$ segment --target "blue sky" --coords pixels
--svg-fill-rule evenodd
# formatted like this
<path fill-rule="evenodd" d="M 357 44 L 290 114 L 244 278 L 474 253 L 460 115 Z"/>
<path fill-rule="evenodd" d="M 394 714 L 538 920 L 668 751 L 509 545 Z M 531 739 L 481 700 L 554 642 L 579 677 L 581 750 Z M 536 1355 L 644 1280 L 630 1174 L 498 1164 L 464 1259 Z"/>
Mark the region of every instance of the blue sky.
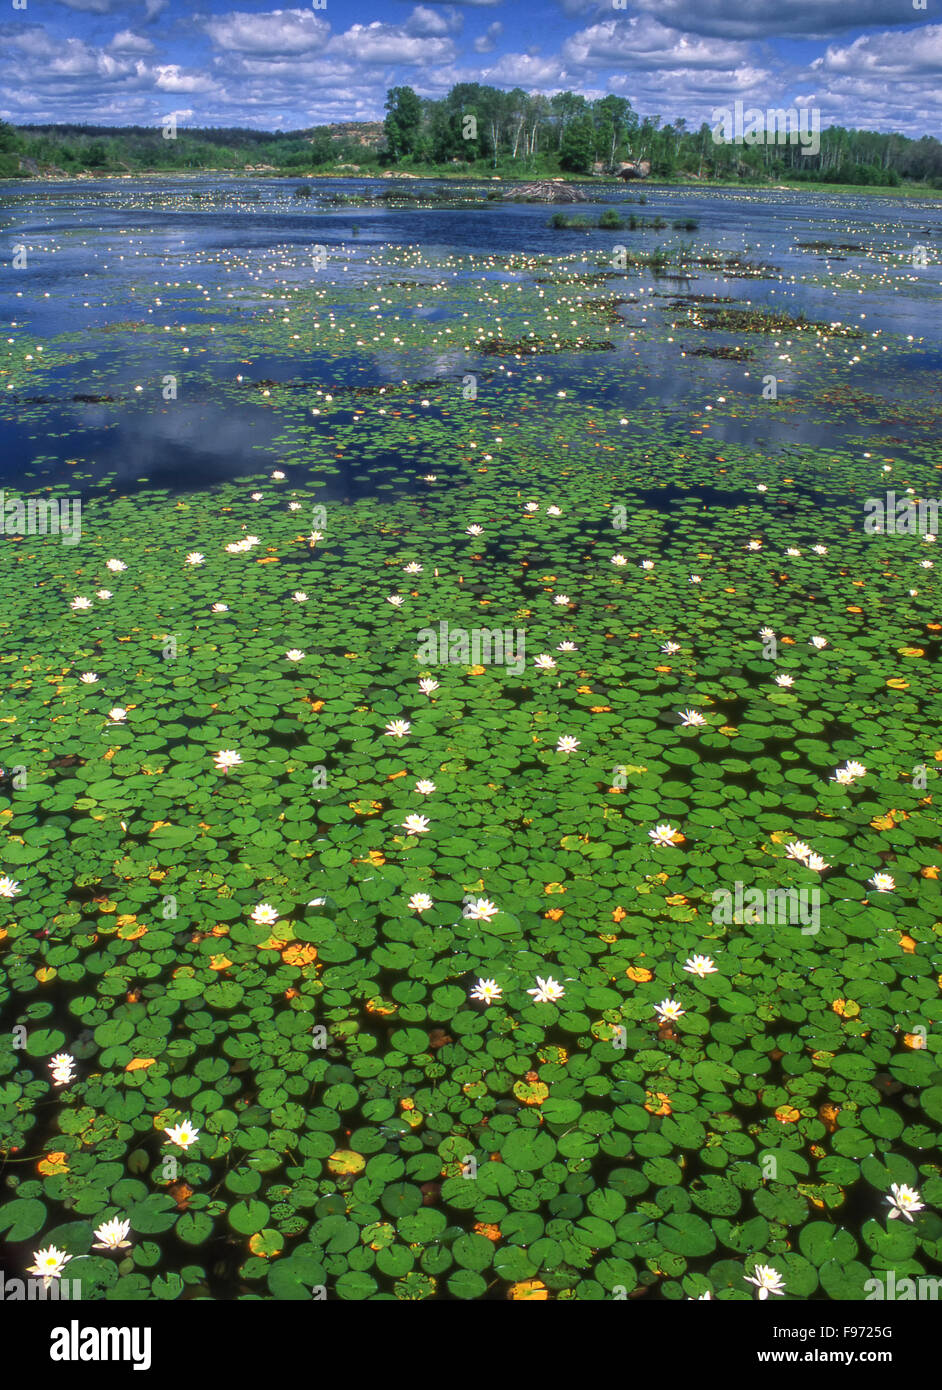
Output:
<path fill-rule="evenodd" d="M 596 97 L 610 92 L 629 97 L 637 112 L 698 124 L 737 99 L 759 107 L 799 104 L 820 109 L 822 122 L 942 136 L 942 25 L 931 20 L 940 0 L 782 0 L 759 5 L 740 0 L 437 0 L 333 0 L 279 8 L 252 0 L 0 0 L 0 115 L 15 122 L 77 121 L 98 124 L 156 124 L 173 111 L 184 125 L 236 125 L 288 130 L 340 120 L 380 119 L 387 87 L 407 83 L 426 96 L 439 96 L 459 80 L 546 93 L 570 89 Z"/>

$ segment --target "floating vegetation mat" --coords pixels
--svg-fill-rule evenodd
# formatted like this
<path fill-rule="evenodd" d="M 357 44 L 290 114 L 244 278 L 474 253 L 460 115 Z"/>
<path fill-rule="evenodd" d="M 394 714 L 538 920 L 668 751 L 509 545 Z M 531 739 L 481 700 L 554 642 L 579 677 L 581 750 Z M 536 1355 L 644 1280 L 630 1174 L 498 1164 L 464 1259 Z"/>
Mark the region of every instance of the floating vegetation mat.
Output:
<path fill-rule="evenodd" d="M 15 335 L 5 369 L 27 420 L 39 425 L 56 394 L 116 425 L 139 407 L 173 419 L 188 397 L 134 402 L 181 359 L 152 353 L 187 327 L 189 377 L 225 412 L 253 411 L 273 427 L 241 475 L 202 489 L 100 476 L 81 432 L 63 430 L 76 481 L 5 491 L 0 736 L 0 1231 L 16 1261 L 81 1280 L 82 1298 L 449 1299 L 864 1299 L 873 1279 L 930 1277 L 942 1268 L 942 1002 L 940 645 L 934 512 L 942 475 L 936 409 L 898 341 L 854 321 L 852 338 L 817 311 L 712 308 L 656 300 L 648 283 L 577 282 L 565 257 L 476 261 L 474 286 L 430 253 L 390 258 L 427 278 L 415 288 L 320 282 L 277 287 L 278 308 L 244 285 L 239 314 L 209 304 L 171 334 L 122 307 L 106 345 L 66 334 L 45 344 L 47 365 Z M 670 355 L 700 393 L 696 411 L 624 396 L 649 381 L 645 344 Z M 800 434 L 782 439 L 796 400 L 759 399 L 766 337 L 772 375 L 805 372 Z M 869 343 L 897 397 L 854 375 Z M 762 416 L 778 450 L 734 434 Z M 67 507 L 81 492 L 81 532 L 72 544 Z M 397 370 L 374 371 L 387 345 Z"/>

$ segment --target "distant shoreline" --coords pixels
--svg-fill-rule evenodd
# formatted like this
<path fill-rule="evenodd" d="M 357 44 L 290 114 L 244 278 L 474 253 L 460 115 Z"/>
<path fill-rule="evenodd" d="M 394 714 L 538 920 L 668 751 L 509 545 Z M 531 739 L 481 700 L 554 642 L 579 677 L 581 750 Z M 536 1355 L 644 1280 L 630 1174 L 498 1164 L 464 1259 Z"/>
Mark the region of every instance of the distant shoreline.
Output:
<path fill-rule="evenodd" d="M 240 170 L 207 168 L 192 170 L 147 170 L 68 173 L 63 172 L 52 175 L 0 176 L 0 187 L 37 184 L 128 182 L 156 179 L 185 183 L 208 177 L 233 180 L 295 181 L 302 184 L 322 181 L 361 183 L 367 180 L 383 183 L 410 182 L 500 184 L 506 188 L 533 182 L 533 178 L 496 176 L 480 173 L 414 173 L 410 170 L 386 174 L 373 172 L 341 173 L 327 170 L 305 173 L 290 169 Z M 603 189 L 628 188 L 641 192 L 647 189 L 732 189 L 748 192 L 837 193 L 841 195 L 916 198 L 942 202 L 942 190 L 913 184 L 903 185 L 833 184 L 807 180 L 773 183 L 687 178 L 635 179 L 625 181 L 614 176 L 591 176 L 555 175 L 550 181 Z"/>

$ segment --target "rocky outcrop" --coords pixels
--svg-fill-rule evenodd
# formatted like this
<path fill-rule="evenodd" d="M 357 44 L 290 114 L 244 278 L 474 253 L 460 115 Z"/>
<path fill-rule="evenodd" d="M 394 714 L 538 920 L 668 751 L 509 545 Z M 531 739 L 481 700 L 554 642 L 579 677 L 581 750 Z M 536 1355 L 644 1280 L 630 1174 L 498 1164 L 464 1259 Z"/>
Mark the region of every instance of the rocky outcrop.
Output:
<path fill-rule="evenodd" d="M 19 156 L 18 163 L 20 172 L 26 174 L 35 179 L 66 179 L 72 177 L 69 173 L 52 164 L 41 164 L 31 157 Z"/>
<path fill-rule="evenodd" d="M 631 161 L 621 163 L 615 171 L 620 178 L 627 180 L 647 178 L 650 172 L 650 162 L 646 160 L 638 162 Z"/>

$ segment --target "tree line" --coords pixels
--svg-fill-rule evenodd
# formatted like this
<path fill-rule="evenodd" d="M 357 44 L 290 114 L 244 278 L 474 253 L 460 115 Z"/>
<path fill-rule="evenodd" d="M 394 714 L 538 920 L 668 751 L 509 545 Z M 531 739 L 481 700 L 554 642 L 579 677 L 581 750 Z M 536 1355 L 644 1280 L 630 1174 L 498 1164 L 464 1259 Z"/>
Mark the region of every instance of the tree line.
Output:
<path fill-rule="evenodd" d="M 709 123 L 691 128 L 683 117 L 667 122 L 659 115 L 640 117 L 627 98 L 609 95 L 593 101 L 569 90 L 549 97 L 517 89 L 507 91 L 475 83 L 461 83 L 440 100 L 422 99 L 409 87 L 394 87 L 387 93 L 385 128 L 388 157 L 400 164 L 440 165 L 457 162 L 499 171 L 588 173 L 614 170 L 620 162 L 649 160 L 653 179 L 691 175 L 711 179 L 806 178 L 825 182 L 888 185 L 911 179 L 942 187 L 942 143 L 929 135 L 917 140 L 901 135 L 833 126 L 822 131 L 819 152 L 807 155 L 798 144 L 741 145 L 716 143 Z"/>
<path fill-rule="evenodd" d="M 114 127 L 67 124 L 14 126 L 0 122 L 0 176 L 28 176 L 36 166 L 76 172 L 179 171 L 206 169 L 236 171 L 262 165 L 286 174 L 327 172 L 343 164 L 355 164 L 366 174 L 390 167 L 429 173 L 452 171 L 528 178 L 608 172 L 629 161 L 649 161 L 652 179 L 686 178 L 732 181 L 810 180 L 845 184 L 891 186 L 907 180 L 942 188 L 942 143 L 929 135 L 921 138 L 834 126 L 821 130 L 818 153 L 806 154 L 798 144 L 718 144 L 708 123 L 690 127 L 683 117 L 667 122 L 658 115 L 640 117 L 628 98 L 610 95 L 594 100 L 569 91 L 548 96 L 461 82 L 439 100 L 423 98 L 408 86 L 396 86 L 387 93 L 384 124 L 360 127 L 370 133 L 370 144 L 361 143 L 356 123 L 285 132 L 179 126 L 173 139 L 164 139 L 161 127 Z"/>

